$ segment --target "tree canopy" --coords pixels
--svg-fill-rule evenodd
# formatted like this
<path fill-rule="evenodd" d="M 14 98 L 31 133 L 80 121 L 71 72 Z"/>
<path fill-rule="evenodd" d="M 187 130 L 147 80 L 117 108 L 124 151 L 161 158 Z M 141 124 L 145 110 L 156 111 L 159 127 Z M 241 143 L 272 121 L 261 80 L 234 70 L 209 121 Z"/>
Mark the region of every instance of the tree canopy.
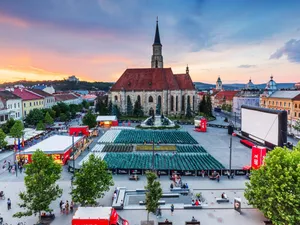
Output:
<path fill-rule="evenodd" d="M 5 146 L 6 148 L 7 142 L 5 141 L 6 135 L 3 131 L 4 130 L 0 129 L 0 149 L 4 148 Z"/>
<path fill-rule="evenodd" d="M 22 122 L 18 120 L 17 120 L 13 126 L 10 130 L 10 136 L 14 138 L 21 138 L 23 136 L 24 132 L 24 126 Z"/>
<path fill-rule="evenodd" d="M 92 128 L 96 126 L 97 124 L 96 120 L 96 116 L 90 111 L 88 111 L 88 113 L 84 116 L 82 121 L 84 125 L 90 126 L 88 127 L 91 128 Z"/>
<path fill-rule="evenodd" d="M 118 118 L 119 118 L 121 114 L 119 108 L 115 103 L 112 107 L 112 115 L 114 115 Z"/>
<path fill-rule="evenodd" d="M 10 131 L 10 130 L 15 123 L 15 120 L 12 118 L 10 118 L 10 119 L 6 121 L 6 123 L 1 126 L 1 127 L 4 132 L 4 133 L 8 134 Z"/>
<path fill-rule="evenodd" d="M 300 146 L 300 142 L 292 151 L 286 148 L 277 147 L 272 151 L 268 153 L 265 159 L 265 164 L 258 169 L 251 172 L 251 178 L 250 182 L 246 184 L 245 196 L 249 203 L 260 210 L 267 218 L 271 220 L 274 225 L 291 224 L 300 224 Z"/>
<path fill-rule="evenodd" d="M 54 121 L 49 112 L 46 112 L 45 119 L 44 117 L 45 124 L 50 125 L 51 125 L 55 122 Z"/>
<path fill-rule="evenodd" d="M 187 103 L 186 116 L 185 114 L 186 118 L 191 118 L 192 117 L 192 113 L 191 108 L 190 101 L 187 101 Z"/>
<path fill-rule="evenodd" d="M 126 112 L 127 110 L 127 115 L 130 116 L 133 114 L 133 105 L 130 97 L 128 98 L 127 99 L 127 109 Z"/>
<path fill-rule="evenodd" d="M 46 128 L 44 123 L 41 119 L 41 122 L 40 120 L 36 127 L 37 130 L 45 130 Z"/>
<path fill-rule="evenodd" d="M 19 218 L 24 216 L 39 215 L 39 221 L 41 218 L 41 211 L 50 212 L 53 210 L 50 207 L 51 202 L 60 197 L 62 193 L 62 189 L 60 189 L 56 182 L 61 176 L 62 166 L 55 162 L 53 158 L 45 154 L 40 150 L 38 150 L 32 154 L 32 163 L 26 165 L 25 175 L 24 179 L 25 181 L 26 191 L 20 192 L 19 196 L 22 202 L 18 204 L 24 211 L 14 214 L 14 216 Z"/>
<path fill-rule="evenodd" d="M 89 109 L 90 104 L 85 100 L 82 101 L 82 105 L 85 109 Z"/>
<path fill-rule="evenodd" d="M 150 172 L 150 171 L 146 173 L 147 181 L 147 186 L 145 186 L 145 189 L 149 191 L 147 192 L 146 193 L 146 209 L 148 212 L 147 217 L 147 221 L 149 221 L 149 214 L 150 212 L 155 213 L 159 205 L 158 202 L 162 196 L 162 189 L 160 185 L 160 182 L 156 180 L 157 178 L 156 174 L 154 172 Z"/>
<path fill-rule="evenodd" d="M 76 202 L 81 204 L 81 206 L 96 205 L 97 199 L 103 197 L 105 192 L 109 190 L 113 183 L 112 175 L 107 171 L 107 165 L 105 161 L 98 157 L 92 154 L 86 162 L 84 162 L 79 172 L 75 172 L 75 178 L 73 183 L 74 187 L 71 193 L 72 199 Z"/>
<path fill-rule="evenodd" d="M 140 102 L 137 100 L 136 99 L 133 110 L 133 115 L 137 117 L 142 117 L 143 115 L 143 109 Z"/>
<path fill-rule="evenodd" d="M 27 124 L 35 126 L 39 123 L 38 122 L 44 119 L 44 115 L 41 109 L 36 109 L 36 108 L 32 110 L 31 110 L 26 117 L 26 119 L 25 119 Z"/>

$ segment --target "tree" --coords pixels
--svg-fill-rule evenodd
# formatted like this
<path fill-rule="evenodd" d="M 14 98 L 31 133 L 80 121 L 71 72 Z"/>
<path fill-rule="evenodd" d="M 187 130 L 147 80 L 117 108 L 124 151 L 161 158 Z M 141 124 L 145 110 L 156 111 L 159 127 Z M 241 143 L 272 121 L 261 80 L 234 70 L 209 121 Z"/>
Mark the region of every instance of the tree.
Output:
<path fill-rule="evenodd" d="M 68 119 L 67 115 L 64 113 L 60 113 L 60 121 L 62 122 L 66 122 Z"/>
<path fill-rule="evenodd" d="M 2 148 L 6 147 L 7 143 L 5 139 L 6 138 L 6 134 L 4 133 L 2 129 L 0 129 L 0 149 L 4 149 Z"/>
<path fill-rule="evenodd" d="M 127 109 L 126 112 L 127 110 L 127 115 L 130 116 L 133 114 L 133 106 L 131 100 L 131 98 L 126 99 L 128 100 L 127 103 Z"/>
<path fill-rule="evenodd" d="M 187 105 L 186 116 L 185 114 L 186 118 L 191 118 L 192 117 L 191 106 L 189 101 L 187 101 Z"/>
<path fill-rule="evenodd" d="M 6 121 L 6 123 L 1 126 L 2 129 L 4 133 L 8 134 L 10 131 L 11 127 L 15 124 L 15 120 L 12 118 L 10 118 L 10 119 Z"/>
<path fill-rule="evenodd" d="M 155 173 L 153 172 L 148 172 L 146 173 L 147 181 L 147 186 L 145 186 L 145 189 L 149 191 L 147 192 L 146 193 L 146 210 L 148 211 L 147 218 L 147 222 L 149 222 L 149 216 L 150 212 L 155 213 L 159 205 L 158 202 L 162 196 L 162 189 L 160 185 L 160 182 L 156 180 L 157 177 Z"/>
<path fill-rule="evenodd" d="M 49 112 L 47 112 L 45 116 L 44 120 L 47 125 L 52 125 L 54 122 L 53 118 L 50 116 Z"/>
<path fill-rule="evenodd" d="M 37 130 L 45 130 L 46 129 L 45 125 L 42 120 L 37 124 L 36 129 Z"/>
<path fill-rule="evenodd" d="M 265 159 L 265 165 L 261 166 L 258 170 L 253 170 L 251 173 L 251 182 L 246 184 L 245 196 L 249 203 L 260 210 L 267 218 L 271 220 L 273 225 L 292 224 L 300 224 L 300 165 L 300 143 L 291 151 L 286 148 L 277 147 L 272 151 L 268 153 Z"/>
<path fill-rule="evenodd" d="M 100 97 L 97 97 L 97 102 L 95 107 L 95 111 L 99 113 L 101 115 L 106 115 L 108 114 L 108 110 L 105 104 L 101 99 Z"/>
<path fill-rule="evenodd" d="M 38 122 L 44 119 L 44 115 L 41 109 L 34 109 L 29 112 L 30 113 L 26 116 L 26 120 L 25 118 L 27 124 L 31 125 L 36 126 Z"/>
<path fill-rule="evenodd" d="M 85 109 L 89 109 L 90 104 L 85 100 L 82 101 L 82 105 Z"/>
<path fill-rule="evenodd" d="M 108 108 L 108 112 L 111 116 L 112 112 L 112 103 L 110 100 L 108 103 L 107 110 Z"/>
<path fill-rule="evenodd" d="M 84 125 L 86 125 L 90 127 L 88 128 L 92 128 L 96 126 L 97 124 L 96 120 L 96 116 L 94 114 L 93 115 L 91 111 L 87 111 L 89 112 L 84 116 L 82 121 Z"/>
<path fill-rule="evenodd" d="M 139 101 L 137 100 L 136 100 L 134 105 L 133 114 L 134 116 L 139 117 L 143 116 L 143 109 Z"/>
<path fill-rule="evenodd" d="M 119 108 L 115 103 L 112 108 L 112 115 L 114 115 L 118 118 L 119 118 L 121 114 Z"/>
<path fill-rule="evenodd" d="M 212 108 L 211 95 L 208 93 L 206 96 L 206 105 L 205 103 L 204 113 L 208 116 L 212 116 Z"/>
<path fill-rule="evenodd" d="M 32 158 L 32 163 L 26 165 L 25 175 L 24 179 L 25 181 L 26 191 L 20 192 L 19 196 L 21 200 L 19 206 L 26 210 L 21 212 L 14 214 L 14 217 L 20 218 L 24 216 L 39 215 L 39 223 L 41 219 L 41 211 L 49 212 L 53 211 L 50 207 L 51 202 L 60 197 L 62 193 L 62 189 L 60 189 L 56 182 L 61 176 L 62 166 L 55 162 L 53 158 L 45 154 L 40 150 L 38 150 L 33 153 Z"/>
<path fill-rule="evenodd" d="M 204 113 L 206 106 L 206 99 L 205 95 L 204 95 L 201 101 L 198 106 L 198 112 L 200 113 Z"/>
<path fill-rule="evenodd" d="M 293 124 L 293 128 L 298 132 L 300 132 L 300 119 L 298 119 L 295 124 L 294 126 Z"/>
<path fill-rule="evenodd" d="M 48 112 L 49 114 L 52 118 L 53 120 L 56 116 L 56 112 L 52 109 L 48 108 L 46 109 L 42 109 L 43 114 L 45 117 Z"/>
<path fill-rule="evenodd" d="M 74 187 L 71 193 L 72 199 L 76 202 L 81 204 L 81 206 L 96 205 L 96 199 L 103 197 L 105 192 L 109 190 L 113 183 L 112 175 L 107 172 L 107 165 L 105 161 L 98 157 L 92 154 L 87 161 L 82 164 L 80 171 L 75 173 L 75 178 L 73 183 Z"/>
<path fill-rule="evenodd" d="M 18 139 L 21 138 L 23 136 L 24 132 L 23 129 L 24 131 L 24 126 L 22 122 L 18 120 L 17 120 L 13 126 L 10 130 L 10 136 L 16 139 L 17 137 Z"/>

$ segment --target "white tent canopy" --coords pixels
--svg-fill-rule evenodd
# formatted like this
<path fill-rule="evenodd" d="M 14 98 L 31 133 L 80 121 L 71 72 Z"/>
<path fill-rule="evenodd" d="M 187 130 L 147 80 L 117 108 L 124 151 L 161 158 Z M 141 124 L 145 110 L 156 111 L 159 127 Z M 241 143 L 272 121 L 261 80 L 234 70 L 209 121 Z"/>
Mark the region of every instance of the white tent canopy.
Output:
<path fill-rule="evenodd" d="M 97 122 L 106 121 L 113 121 L 117 120 L 117 117 L 115 116 L 97 116 L 96 122 L 97 120 Z"/>

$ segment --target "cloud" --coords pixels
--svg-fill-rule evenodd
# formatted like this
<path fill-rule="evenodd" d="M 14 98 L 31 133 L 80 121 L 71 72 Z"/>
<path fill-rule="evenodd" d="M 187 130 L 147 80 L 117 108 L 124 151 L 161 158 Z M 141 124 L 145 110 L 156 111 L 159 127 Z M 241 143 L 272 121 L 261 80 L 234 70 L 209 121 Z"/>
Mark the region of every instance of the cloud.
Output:
<path fill-rule="evenodd" d="M 270 57 L 270 59 L 279 59 L 284 56 L 286 56 L 289 62 L 298 63 L 300 63 L 300 40 L 292 39 L 287 42 L 286 42 L 284 46 L 276 50 Z"/>
<path fill-rule="evenodd" d="M 256 65 L 242 64 L 243 65 L 239 65 L 238 68 L 252 68 L 256 67 Z"/>

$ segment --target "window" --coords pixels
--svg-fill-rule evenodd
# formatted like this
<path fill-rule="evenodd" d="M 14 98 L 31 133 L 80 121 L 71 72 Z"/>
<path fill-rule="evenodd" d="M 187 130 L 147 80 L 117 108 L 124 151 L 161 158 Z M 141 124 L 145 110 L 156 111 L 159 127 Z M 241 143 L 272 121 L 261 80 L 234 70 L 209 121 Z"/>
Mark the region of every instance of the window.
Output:
<path fill-rule="evenodd" d="M 274 101 L 273 100 L 272 105 L 274 105 Z"/>
<path fill-rule="evenodd" d="M 270 100 L 269 102 L 269 106 L 271 104 Z"/>
<path fill-rule="evenodd" d="M 266 103 L 265 99 L 263 102 L 263 105 L 267 104 Z"/>
<path fill-rule="evenodd" d="M 282 106 L 282 102 L 280 102 L 280 106 Z"/>
<path fill-rule="evenodd" d="M 295 108 L 297 108 L 297 104 L 295 104 Z"/>
<path fill-rule="evenodd" d="M 20 103 L 18 103 L 18 108 L 20 108 Z"/>
<path fill-rule="evenodd" d="M 26 103 L 24 103 L 24 107 L 26 107 Z"/>
<path fill-rule="evenodd" d="M 294 116 L 297 117 L 297 113 L 295 111 Z"/>
<path fill-rule="evenodd" d="M 139 94 L 137 97 L 137 100 L 140 104 L 141 102 L 141 98 Z"/>
<path fill-rule="evenodd" d="M 183 94 L 181 104 L 181 111 L 185 111 L 185 97 Z"/>
<path fill-rule="evenodd" d="M 298 116 L 300 119 L 300 113 L 299 111 Z"/>
<path fill-rule="evenodd" d="M 288 115 L 290 115 L 290 110 L 288 110 Z"/>
<path fill-rule="evenodd" d="M 148 102 L 153 102 L 153 97 L 151 96 L 149 96 L 149 98 Z"/>
<path fill-rule="evenodd" d="M 24 112 L 24 116 L 28 115 L 27 114 L 26 109 Z"/>
<path fill-rule="evenodd" d="M 176 96 L 175 106 L 175 110 L 178 111 L 178 96 Z"/>
<path fill-rule="evenodd" d="M 169 110 L 174 111 L 174 96 L 171 96 L 171 109 Z"/>
<path fill-rule="evenodd" d="M 278 102 L 276 102 L 276 107 L 278 104 Z"/>
<path fill-rule="evenodd" d="M 16 103 L 14 103 L 14 108 L 16 108 Z"/>
<path fill-rule="evenodd" d="M 32 104 L 32 103 L 30 102 L 29 104 L 31 108 Z"/>
<path fill-rule="evenodd" d="M 284 106 L 286 106 L 286 102 L 284 102 Z"/>
<path fill-rule="evenodd" d="M 114 99 L 116 103 L 118 100 L 118 96 L 115 96 Z"/>

